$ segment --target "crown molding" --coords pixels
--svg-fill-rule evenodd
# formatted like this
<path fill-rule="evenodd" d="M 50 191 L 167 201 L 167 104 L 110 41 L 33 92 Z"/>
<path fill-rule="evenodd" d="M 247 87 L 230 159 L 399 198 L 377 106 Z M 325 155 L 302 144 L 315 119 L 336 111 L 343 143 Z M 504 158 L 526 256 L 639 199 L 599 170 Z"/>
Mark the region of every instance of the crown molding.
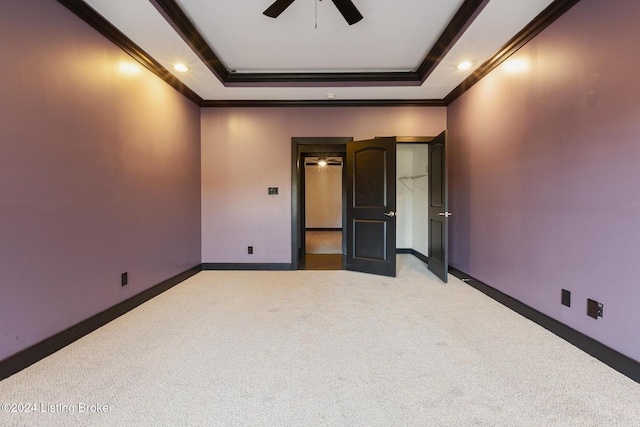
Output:
<path fill-rule="evenodd" d="M 103 35 L 145 67 L 158 76 L 190 100 L 199 105 L 202 103 L 203 99 L 191 89 L 174 76 L 165 68 L 113 25 L 106 20 L 91 7 L 81 0 L 57 0 L 84 21 Z"/>
<path fill-rule="evenodd" d="M 201 103 L 201 107 L 210 108 L 249 107 L 441 107 L 446 106 L 443 100 L 433 99 L 421 99 L 407 100 L 403 99 L 389 100 L 381 100 L 377 99 L 375 100 L 205 100 Z"/>
<path fill-rule="evenodd" d="M 446 106 L 450 104 L 581 0 L 556 0 L 541 13 L 443 99 L 347 100 L 205 100 L 183 83 L 130 39 L 82 0 L 57 0 L 62 4 L 152 72 L 199 106 L 211 108 L 222 107 L 398 107 L 406 106 L 423 107 Z M 295 86 L 306 87 L 323 86 L 328 82 L 335 86 L 359 86 L 420 85 L 434 69 L 450 48 L 465 31 L 489 0 L 466 0 L 416 72 L 372 73 L 235 73 L 228 70 L 215 54 L 174 0 L 150 0 L 160 12 L 201 58 L 215 75 L 227 86 Z"/>
<path fill-rule="evenodd" d="M 175 0 L 150 0 L 166 20 L 226 87 L 262 87 L 266 86 L 285 87 L 307 87 L 332 85 L 333 86 L 420 86 L 454 44 L 463 34 L 489 0 L 465 0 L 416 71 L 404 72 L 380 72 L 308 73 L 236 73 L 225 66 L 205 39 Z"/>
<path fill-rule="evenodd" d="M 472 1 L 466 0 L 457 12 L 443 32 L 435 44 L 417 69 L 417 74 L 421 85 L 426 79 L 435 69 L 453 46 L 463 34 L 488 3 L 490 0 L 476 0 Z"/>
<path fill-rule="evenodd" d="M 552 3 L 509 41 L 495 54 L 479 67 L 467 78 L 444 98 L 445 104 L 449 105 L 474 85 L 517 51 L 542 31 L 555 21 L 579 2 L 581 0 L 557 0 Z"/>
<path fill-rule="evenodd" d="M 149 0 L 150 2 L 173 28 L 182 38 L 217 78 L 224 84 L 231 74 L 230 70 L 220 60 L 189 18 L 174 0 Z"/>

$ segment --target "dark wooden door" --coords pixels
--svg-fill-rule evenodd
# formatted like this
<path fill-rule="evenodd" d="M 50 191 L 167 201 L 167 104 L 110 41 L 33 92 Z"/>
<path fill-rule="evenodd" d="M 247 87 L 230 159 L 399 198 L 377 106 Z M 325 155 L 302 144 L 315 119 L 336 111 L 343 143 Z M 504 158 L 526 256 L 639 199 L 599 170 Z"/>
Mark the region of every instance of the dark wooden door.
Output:
<path fill-rule="evenodd" d="M 448 272 L 448 217 L 452 215 L 448 211 L 447 182 L 446 157 L 445 144 L 446 146 L 446 131 L 434 138 L 429 144 L 429 189 L 428 193 L 429 201 L 429 257 L 428 268 L 446 283 Z"/>
<path fill-rule="evenodd" d="M 396 219 L 395 215 L 396 195 L 396 138 L 377 138 L 372 140 L 347 142 L 347 243 L 346 268 L 350 270 L 389 276 L 396 276 Z"/>

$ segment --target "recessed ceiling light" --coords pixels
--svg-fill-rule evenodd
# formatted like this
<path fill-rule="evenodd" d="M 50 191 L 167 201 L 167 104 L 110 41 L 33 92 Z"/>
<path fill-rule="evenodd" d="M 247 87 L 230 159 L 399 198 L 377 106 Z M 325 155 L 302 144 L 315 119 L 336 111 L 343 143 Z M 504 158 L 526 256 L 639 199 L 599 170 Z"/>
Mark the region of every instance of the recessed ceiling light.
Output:
<path fill-rule="evenodd" d="M 333 93 L 327 93 L 327 98 L 330 99 L 335 99 L 335 94 Z"/>
<path fill-rule="evenodd" d="M 465 70 L 471 67 L 472 63 L 469 61 L 464 61 L 460 63 L 459 63 L 457 67 L 457 68 L 461 70 Z"/>
<path fill-rule="evenodd" d="M 188 67 L 185 64 L 181 63 L 177 63 L 174 65 L 174 69 L 179 72 L 184 72 L 188 71 Z"/>

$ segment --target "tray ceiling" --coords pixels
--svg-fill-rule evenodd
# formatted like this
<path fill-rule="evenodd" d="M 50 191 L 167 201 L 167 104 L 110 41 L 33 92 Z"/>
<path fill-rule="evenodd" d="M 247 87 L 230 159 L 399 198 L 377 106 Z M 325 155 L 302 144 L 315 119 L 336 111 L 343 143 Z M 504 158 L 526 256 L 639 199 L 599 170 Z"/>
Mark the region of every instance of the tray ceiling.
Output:
<path fill-rule="evenodd" d="M 135 57 L 143 57 L 146 66 L 151 61 L 165 79 L 176 81 L 195 97 L 204 102 L 232 101 L 343 101 L 426 100 L 442 102 L 468 78 L 486 66 L 522 30 L 559 4 L 570 5 L 577 1 L 529 0 L 352 0 L 364 18 L 352 26 L 347 23 L 331 0 L 296 0 L 276 19 L 268 17 L 262 13 L 274 0 L 58 0 L 105 33 L 111 25 L 126 37 L 115 37 Z M 180 62 L 190 69 L 182 73 L 175 71 L 173 65 Z M 471 62 L 471 68 L 460 70 L 457 66 L 463 61 Z M 90 18 L 83 8 L 96 15 Z"/>

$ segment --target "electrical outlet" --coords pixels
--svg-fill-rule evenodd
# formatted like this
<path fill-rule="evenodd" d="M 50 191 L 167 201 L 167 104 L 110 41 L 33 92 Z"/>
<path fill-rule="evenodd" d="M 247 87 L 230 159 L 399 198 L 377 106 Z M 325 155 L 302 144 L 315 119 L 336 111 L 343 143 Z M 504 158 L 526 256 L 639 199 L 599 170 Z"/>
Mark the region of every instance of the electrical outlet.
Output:
<path fill-rule="evenodd" d="M 248 246 L 248 254 L 253 254 L 253 246 Z"/>
<path fill-rule="evenodd" d="M 562 294 L 561 303 L 566 306 L 569 307 L 571 306 L 571 292 L 567 290 L 563 289 L 562 290 Z"/>
<path fill-rule="evenodd" d="M 600 303 L 596 301 L 589 299 L 587 301 L 587 315 L 595 319 L 602 318 L 603 316 L 603 304 Z"/>
<path fill-rule="evenodd" d="M 128 284 L 128 272 L 124 272 L 126 273 L 122 273 L 121 278 L 121 286 L 124 286 Z"/>

